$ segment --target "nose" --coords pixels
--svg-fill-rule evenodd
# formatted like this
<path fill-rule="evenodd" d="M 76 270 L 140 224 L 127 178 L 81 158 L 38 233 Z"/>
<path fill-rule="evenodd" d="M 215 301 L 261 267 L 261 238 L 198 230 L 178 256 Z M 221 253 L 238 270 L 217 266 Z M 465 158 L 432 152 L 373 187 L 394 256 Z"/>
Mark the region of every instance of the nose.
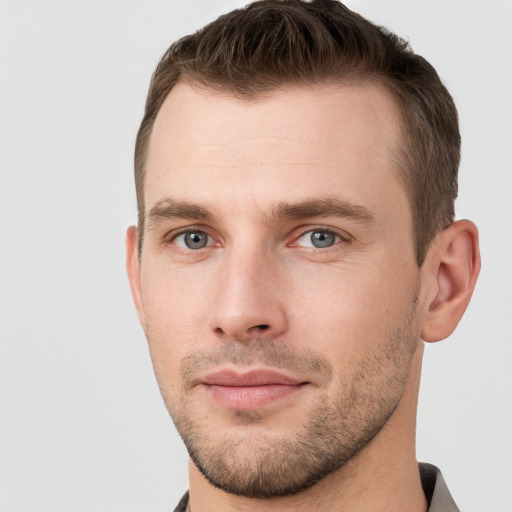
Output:
<path fill-rule="evenodd" d="M 283 295 L 285 275 L 277 262 L 255 246 L 229 250 L 224 258 L 216 281 L 217 289 L 210 322 L 210 326 L 215 335 L 222 340 L 232 340 L 246 342 L 259 338 L 272 339 L 281 335 L 287 330 L 287 318 Z"/>

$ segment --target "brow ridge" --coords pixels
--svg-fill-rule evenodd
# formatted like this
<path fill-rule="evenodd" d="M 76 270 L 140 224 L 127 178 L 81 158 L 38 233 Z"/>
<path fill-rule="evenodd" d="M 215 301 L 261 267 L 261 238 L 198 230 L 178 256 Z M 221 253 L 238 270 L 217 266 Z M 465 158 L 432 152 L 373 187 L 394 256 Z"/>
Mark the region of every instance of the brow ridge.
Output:
<path fill-rule="evenodd" d="M 210 221 L 213 219 L 213 215 L 205 208 L 199 205 L 186 201 L 181 201 L 167 198 L 158 201 L 150 210 L 146 217 L 150 227 L 161 220 L 172 219 L 186 219 L 193 220 Z"/>
<path fill-rule="evenodd" d="M 272 211 L 272 218 L 278 220 L 282 219 L 289 220 L 330 216 L 351 219 L 370 223 L 374 221 L 374 217 L 370 210 L 363 206 L 355 204 L 345 200 L 337 198 L 324 198 L 308 200 L 296 203 L 280 202 L 275 205 Z"/>
<path fill-rule="evenodd" d="M 292 220 L 330 216 L 349 219 L 369 223 L 374 222 L 374 216 L 366 207 L 338 198 L 319 198 L 292 203 L 285 201 L 280 201 L 273 206 L 270 215 L 271 221 Z M 162 220 L 183 219 L 195 220 L 208 222 L 214 220 L 214 215 L 206 208 L 191 202 L 167 198 L 158 201 L 150 210 L 146 216 L 150 227 Z"/>

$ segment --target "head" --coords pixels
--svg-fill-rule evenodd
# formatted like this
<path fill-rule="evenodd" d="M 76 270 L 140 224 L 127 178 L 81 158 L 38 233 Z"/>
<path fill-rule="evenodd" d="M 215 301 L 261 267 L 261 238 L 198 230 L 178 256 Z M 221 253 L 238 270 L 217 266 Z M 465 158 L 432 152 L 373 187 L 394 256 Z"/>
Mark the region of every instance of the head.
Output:
<path fill-rule="evenodd" d="M 139 218 L 139 252 L 143 247 L 145 206 L 144 197 L 145 165 L 154 122 L 167 95 L 179 81 L 188 81 L 209 89 L 226 92 L 249 101 L 259 99 L 273 90 L 295 85 L 375 83 L 383 87 L 392 95 L 400 111 L 401 121 L 400 145 L 396 152 L 397 174 L 407 193 L 412 213 L 416 261 L 421 266 L 432 238 L 454 220 L 454 202 L 457 195 L 457 176 L 460 157 L 460 140 L 457 112 L 452 98 L 433 67 L 422 57 L 415 54 L 406 42 L 382 27 L 378 27 L 334 0 L 316 0 L 310 3 L 299 0 L 263 0 L 223 16 L 197 32 L 174 43 L 163 56 L 153 76 L 147 98 L 145 113 L 137 137 L 135 153 L 135 177 Z"/>
<path fill-rule="evenodd" d="M 460 147 L 454 103 L 431 66 L 396 37 L 376 27 L 336 2 L 264 1 L 226 15 L 199 32 L 176 43 L 167 51 L 154 74 L 136 147 L 136 174 L 140 227 L 128 230 L 128 271 L 140 320 L 145 330 L 162 395 L 198 471 L 216 487 L 249 497 L 262 498 L 295 494 L 343 470 L 348 461 L 386 460 L 390 449 L 411 454 L 423 340 L 436 341 L 452 333 L 468 302 L 479 268 L 474 225 L 452 221 Z"/>

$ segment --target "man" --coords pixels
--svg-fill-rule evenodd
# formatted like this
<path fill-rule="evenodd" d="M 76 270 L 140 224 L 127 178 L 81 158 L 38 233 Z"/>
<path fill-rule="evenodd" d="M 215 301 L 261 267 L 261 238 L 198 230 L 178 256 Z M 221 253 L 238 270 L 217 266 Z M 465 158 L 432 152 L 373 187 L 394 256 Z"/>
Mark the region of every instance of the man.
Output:
<path fill-rule="evenodd" d="M 417 464 L 414 445 L 416 408 L 424 342 L 435 342 L 451 335 L 469 302 L 480 267 L 477 229 L 470 221 L 453 221 L 460 147 L 456 108 L 433 68 L 401 40 L 333 1 L 265 0 L 225 15 L 195 34 L 172 44 L 154 73 L 136 146 L 135 163 L 139 224 L 127 232 L 127 266 L 136 307 L 149 344 L 155 372 L 165 403 L 190 454 L 190 489 L 176 509 L 203 512 L 236 510 L 323 511 L 458 511 L 437 468 Z"/>

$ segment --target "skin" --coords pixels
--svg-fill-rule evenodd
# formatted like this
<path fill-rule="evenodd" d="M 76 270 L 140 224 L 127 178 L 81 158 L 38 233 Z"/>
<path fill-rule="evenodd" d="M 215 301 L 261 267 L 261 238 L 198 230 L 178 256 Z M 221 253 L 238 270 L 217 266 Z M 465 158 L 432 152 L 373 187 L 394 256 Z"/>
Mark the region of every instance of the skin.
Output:
<path fill-rule="evenodd" d="M 469 300 L 479 269 L 476 228 L 468 221 L 458 221 L 436 237 L 421 269 L 415 263 L 410 206 L 404 189 L 398 180 L 395 160 L 401 136 L 399 112 L 392 98 L 377 85 L 293 87 L 250 102 L 180 82 L 170 93 L 157 117 L 150 143 L 145 189 L 146 215 L 143 253 L 137 254 L 137 229 L 130 227 L 127 234 L 128 272 L 139 317 L 147 337 L 155 371 L 164 400 L 195 461 L 190 462 L 190 504 L 193 512 L 237 510 L 292 510 L 423 511 L 428 508 L 420 484 L 414 448 L 415 420 L 423 342 L 441 340 L 454 330 Z M 225 403 L 203 381 L 211 372 L 228 370 L 238 374 L 271 369 L 302 383 L 276 399 L 260 401 L 256 393 Z M 305 437 L 316 444 L 312 453 L 337 454 L 328 474 L 307 486 L 299 482 L 308 476 L 293 470 L 302 455 L 298 440 Z M 275 487 L 280 483 L 279 468 L 288 464 L 283 474 L 298 482 L 296 490 L 278 497 L 260 488 L 255 498 L 243 490 L 259 469 Z M 197 232 L 208 244 L 200 249 L 188 248 L 185 233 Z M 315 247 L 310 237 L 313 232 L 329 241 L 327 247 Z M 220 490 L 241 474 L 237 489 Z M 320 433 L 311 435 L 313 425 Z"/>

